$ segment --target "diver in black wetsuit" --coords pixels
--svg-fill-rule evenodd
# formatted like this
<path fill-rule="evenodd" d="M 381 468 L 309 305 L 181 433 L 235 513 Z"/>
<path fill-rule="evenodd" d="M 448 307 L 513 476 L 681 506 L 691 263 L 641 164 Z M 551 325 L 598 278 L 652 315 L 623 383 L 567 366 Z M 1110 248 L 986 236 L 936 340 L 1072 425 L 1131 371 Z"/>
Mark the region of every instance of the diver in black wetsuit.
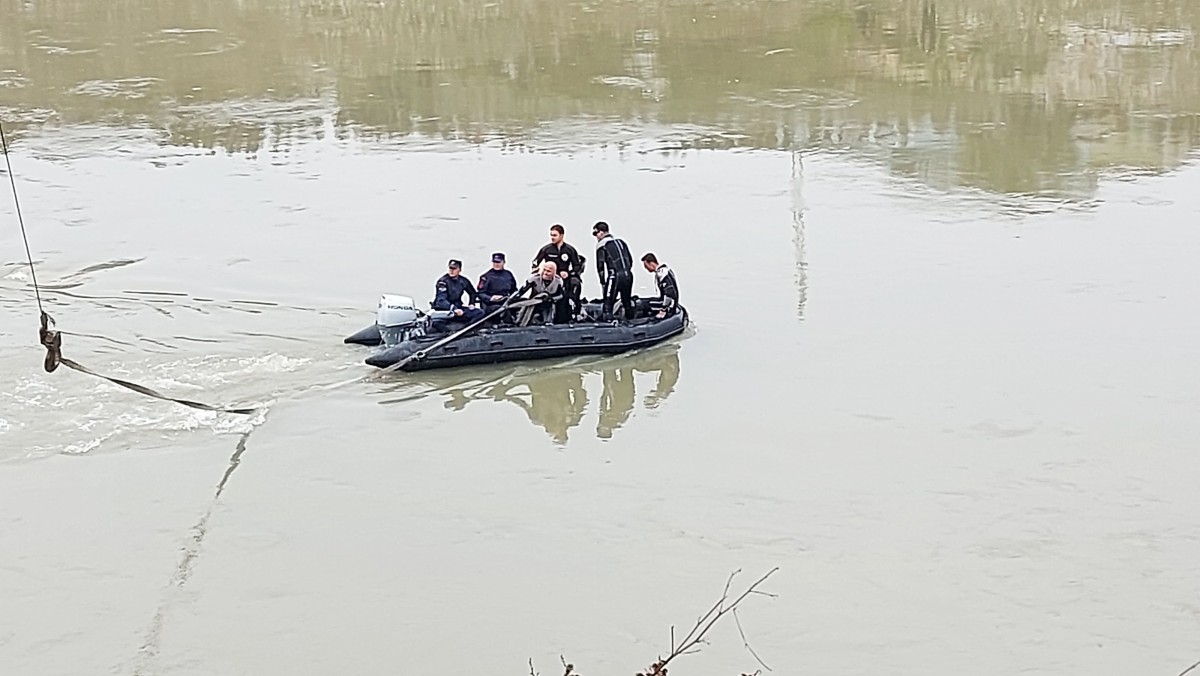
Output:
<path fill-rule="evenodd" d="M 633 260 L 628 247 L 624 241 L 611 235 L 607 223 L 600 221 L 595 224 L 592 232 L 596 239 L 596 265 L 603 293 L 603 319 L 612 320 L 615 300 L 620 296 L 624 319 L 628 320 L 633 318 L 632 288 L 633 284 Z"/>
<path fill-rule="evenodd" d="M 657 311 L 656 318 L 661 319 L 672 314 L 677 310 L 679 301 L 679 290 L 674 272 L 666 264 L 660 263 L 654 253 L 646 253 L 641 259 L 646 270 L 654 275 L 659 294 L 658 298 L 648 299 L 639 299 L 637 304 L 639 317 Z"/>

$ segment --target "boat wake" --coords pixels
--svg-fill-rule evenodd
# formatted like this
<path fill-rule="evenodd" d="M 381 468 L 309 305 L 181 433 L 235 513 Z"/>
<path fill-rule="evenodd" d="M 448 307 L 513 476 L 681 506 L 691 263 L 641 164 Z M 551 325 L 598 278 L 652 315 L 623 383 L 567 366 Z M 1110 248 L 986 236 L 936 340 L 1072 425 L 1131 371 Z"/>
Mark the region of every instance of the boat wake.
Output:
<path fill-rule="evenodd" d="M 242 435 L 264 423 L 268 409 L 282 398 L 302 392 L 312 385 L 310 378 L 313 359 L 273 353 L 251 357 L 196 356 L 159 363 L 130 363 L 126 361 L 96 366 L 107 373 L 181 396 L 236 402 L 260 409 L 250 415 L 235 415 L 195 409 L 142 397 L 107 382 L 64 371 L 48 374 L 30 369 L 9 388 L 0 392 L 0 406 L 5 412 L 4 425 L 0 426 L 0 439 L 4 440 L 0 462 L 35 459 L 55 454 L 78 455 L 120 451 L 168 444 L 186 434 L 204 430 L 217 435 Z"/>

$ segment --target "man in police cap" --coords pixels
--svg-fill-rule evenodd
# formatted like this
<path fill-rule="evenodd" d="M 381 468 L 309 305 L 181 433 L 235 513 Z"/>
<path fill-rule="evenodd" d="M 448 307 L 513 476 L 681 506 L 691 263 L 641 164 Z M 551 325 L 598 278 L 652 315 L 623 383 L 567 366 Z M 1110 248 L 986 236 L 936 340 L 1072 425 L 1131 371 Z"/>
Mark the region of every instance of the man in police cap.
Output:
<path fill-rule="evenodd" d="M 442 276 L 437 280 L 435 297 L 432 303 L 432 309 L 452 312 L 454 316 L 470 322 L 480 319 L 484 316 L 484 312 L 474 305 L 479 299 L 476 290 L 467 279 L 461 276 L 462 262 L 456 259 L 450 259 L 448 263 L 448 273 Z M 465 293 L 467 297 L 467 303 L 462 303 L 462 297 Z"/>
<path fill-rule="evenodd" d="M 477 286 L 478 296 L 484 313 L 489 314 L 501 306 L 506 299 L 517 291 L 517 282 L 513 274 L 505 268 L 505 254 L 501 252 L 492 253 L 492 268 L 480 276 Z"/>

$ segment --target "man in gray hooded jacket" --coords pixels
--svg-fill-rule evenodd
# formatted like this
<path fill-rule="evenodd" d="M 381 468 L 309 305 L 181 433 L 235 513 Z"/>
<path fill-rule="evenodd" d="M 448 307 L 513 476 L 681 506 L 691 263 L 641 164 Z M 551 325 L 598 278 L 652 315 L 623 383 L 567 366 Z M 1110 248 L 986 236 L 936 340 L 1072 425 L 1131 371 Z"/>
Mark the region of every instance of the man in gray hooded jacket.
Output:
<path fill-rule="evenodd" d="M 570 312 L 563 280 L 557 273 L 557 265 L 551 261 L 545 261 L 539 266 L 539 271 L 528 278 L 521 292 L 530 291 L 530 298 L 542 298 L 542 303 L 522 308 L 517 324 L 525 327 L 536 313 L 541 314 L 544 322 L 548 316 L 555 324 L 569 322 Z"/>

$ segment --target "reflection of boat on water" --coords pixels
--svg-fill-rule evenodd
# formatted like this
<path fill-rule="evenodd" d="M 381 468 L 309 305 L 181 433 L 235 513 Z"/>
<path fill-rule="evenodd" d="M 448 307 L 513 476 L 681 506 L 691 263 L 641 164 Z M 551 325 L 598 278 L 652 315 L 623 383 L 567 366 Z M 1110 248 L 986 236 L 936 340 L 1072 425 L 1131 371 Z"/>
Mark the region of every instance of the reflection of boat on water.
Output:
<path fill-rule="evenodd" d="M 566 444 L 571 429 L 579 426 L 587 416 L 590 402 L 596 400 L 596 436 L 606 440 L 634 416 L 637 402 L 637 376 L 643 374 L 653 376 L 653 384 L 641 403 L 645 411 L 657 408 L 674 392 L 681 368 L 676 343 L 618 356 L 571 361 L 544 368 L 512 370 L 493 379 L 482 380 L 477 376 L 446 379 L 452 372 L 420 374 L 405 379 L 404 387 L 415 385 L 424 386 L 422 396 L 437 394 L 444 396 L 446 409 L 462 410 L 472 403 L 486 401 L 511 403 L 524 411 L 530 422 L 544 429 L 556 443 Z M 414 398 L 410 396 L 391 401 L 406 401 Z"/>

